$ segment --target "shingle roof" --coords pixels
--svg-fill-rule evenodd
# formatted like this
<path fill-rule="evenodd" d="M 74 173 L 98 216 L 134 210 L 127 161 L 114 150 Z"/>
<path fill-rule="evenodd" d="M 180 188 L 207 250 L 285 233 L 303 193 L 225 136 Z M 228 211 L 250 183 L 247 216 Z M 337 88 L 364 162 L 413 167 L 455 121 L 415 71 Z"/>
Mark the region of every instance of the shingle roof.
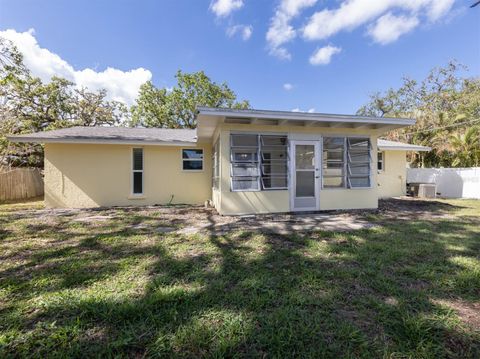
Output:
<path fill-rule="evenodd" d="M 196 129 L 170 129 L 148 128 L 107 127 L 73 127 L 68 128 L 7 137 L 12 141 L 17 142 L 80 142 L 93 143 L 97 142 L 118 143 L 149 143 L 153 144 L 158 143 L 175 143 L 184 144 L 196 143 Z"/>
<path fill-rule="evenodd" d="M 196 129 L 169 129 L 147 128 L 109 127 L 73 127 L 62 129 L 7 137 L 10 140 L 16 142 L 38 142 L 43 143 L 54 142 L 97 143 L 147 144 L 197 144 Z M 415 145 L 398 142 L 379 139 L 377 145 L 380 150 L 430 151 L 429 147 Z"/>

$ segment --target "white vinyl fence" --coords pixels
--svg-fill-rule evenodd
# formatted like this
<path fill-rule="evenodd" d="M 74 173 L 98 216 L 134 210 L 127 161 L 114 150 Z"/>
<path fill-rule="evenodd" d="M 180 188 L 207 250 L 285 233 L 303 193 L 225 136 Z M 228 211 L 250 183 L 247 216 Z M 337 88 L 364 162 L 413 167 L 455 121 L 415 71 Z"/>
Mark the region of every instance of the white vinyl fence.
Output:
<path fill-rule="evenodd" d="M 480 199 L 480 167 L 475 167 L 471 168 L 407 168 L 407 183 L 415 182 L 430 183 L 434 183 L 438 186 L 436 190 L 440 197 L 453 198 L 473 198 Z"/>

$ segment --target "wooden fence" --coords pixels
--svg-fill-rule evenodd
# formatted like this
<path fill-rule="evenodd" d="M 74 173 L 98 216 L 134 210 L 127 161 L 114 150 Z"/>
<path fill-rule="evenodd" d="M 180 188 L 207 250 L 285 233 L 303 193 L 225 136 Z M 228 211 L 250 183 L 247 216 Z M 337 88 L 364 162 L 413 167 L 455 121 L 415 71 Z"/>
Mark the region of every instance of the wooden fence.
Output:
<path fill-rule="evenodd" d="M 31 169 L 27 168 L 19 168 L 4 172 L 0 172 L 0 201 L 14 200 L 18 200 L 31 198 L 41 196 L 44 194 L 44 187 L 43 178 L 40 170 L 35 168 Z"/>

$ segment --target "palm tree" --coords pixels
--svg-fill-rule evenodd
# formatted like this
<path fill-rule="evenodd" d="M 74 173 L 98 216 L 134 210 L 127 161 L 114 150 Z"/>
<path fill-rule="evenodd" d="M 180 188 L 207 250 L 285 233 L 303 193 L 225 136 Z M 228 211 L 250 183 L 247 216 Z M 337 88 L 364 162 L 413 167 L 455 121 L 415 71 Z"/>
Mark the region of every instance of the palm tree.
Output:
<path fill-rule="evenodd" d="M 480 164 L 480 126 L 472 126 L 465 131 L 465 133 L 458 133 L 451 135 L 449 139 L 454 159 L 451 166 L 458 167 L 478 167 Z"/>

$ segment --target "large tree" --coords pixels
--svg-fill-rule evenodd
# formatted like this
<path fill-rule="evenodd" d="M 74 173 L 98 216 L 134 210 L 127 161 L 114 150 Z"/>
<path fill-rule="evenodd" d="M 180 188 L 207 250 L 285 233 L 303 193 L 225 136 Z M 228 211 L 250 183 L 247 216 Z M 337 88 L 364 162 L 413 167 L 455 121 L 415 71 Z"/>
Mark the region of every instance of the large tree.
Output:
<path fill-rule="evenodd" d="M 470 153 L 457 153 L 461 151 L 478 151 L 480 143 L 474 140 L 478 134 L 477 130 L 469 131 L 471 127 L 480 124 L 480 78 L 470 78 L 462 77 L 461 72 L 466 68 L 452 60 L 447 66 L 433 69 L 425 79 L 419 82 L 409 78 L 404 78 L 403 84 L 397 89 L 390 89 L 383 93 L 377 93 L 371 96 L 370 102 L 358 110 L 358 114 L 363 115 L 394 117 L 411 117 L 417 120 L 414 126 L 390 132 L 386 137 L 393 140 L 398 140 L 416 144 L 430 146 L 433 150 L 425 155 L 419 156 L 414 159 L 417 164 L 421 162 L 428 166 L 470 166 L 473 160 Z M 455 138 L 460 141 L 469 140 L 469 146 L 460 146 Z"/>
<path fill-rule="evenodd" d="M 36 144 L 21 144 L 11 143 L 5 139 L 7 135 L 37 132 L 42 131 L 73 126 L 117 125 L 126 122 L 128 111 L 124 104 L 114 101 L 106 101 L 106 90 L 91 92 L 84 88 L 78 88 L 70 81 L 54 76 L 49 82 L 45 83 L 38 78 L 33 76 L 28 69 L 24 66 L 22 56 L 10 41 L 0 38 L 0 166 L 32 166 L 39 167 L 43 166 L 43 146 Z"/>
<path fill-rule="evenodd" d="M 214 82 L 202 71 L 189 74 L 178 71 L 176 75 L 177 85 L 173 89 L 157 88 L 150 82 L 143 84 L 140 89 L 136 104 L 131 108 L 132 118 L 131 126 L 138 126 L 168 128 L 196 128 L 195 113 L 197 106 L 221 107 L 234 108 L 249 108 L 248 101 L 237 102 L 236 94 L 230 89 L 226 83 L 218 84 Z"/>

